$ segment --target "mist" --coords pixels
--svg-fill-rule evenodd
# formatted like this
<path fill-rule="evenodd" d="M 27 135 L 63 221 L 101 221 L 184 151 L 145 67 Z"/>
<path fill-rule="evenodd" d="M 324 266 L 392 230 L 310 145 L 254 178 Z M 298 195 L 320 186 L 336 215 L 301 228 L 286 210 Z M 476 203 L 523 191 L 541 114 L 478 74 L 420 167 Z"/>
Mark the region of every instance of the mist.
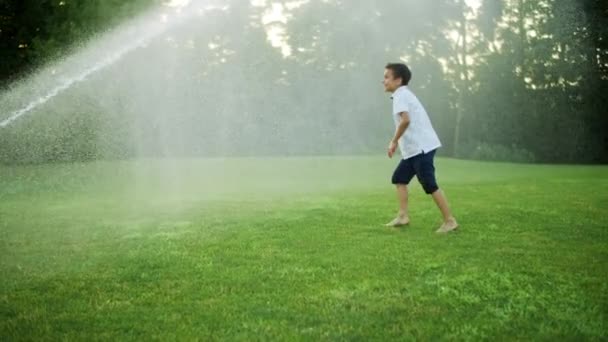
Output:
<path fill-rule="evenodd" d="M 557 4 L 553 1 L 437 1 L 430 3 L 410 1 L 367 2 L 352 4 L 336 1 L 314 1 L 276 2 L 233 0 L 220 3 L 201 1 L 164 3 L 155 5 L 72 46 L 73 53 L 55 59 L 7 84 L 0 96 L 0 160 L 5 164 L 118 159 L 244 156 L 332 155 L 370 155 L 382 153 L 393 129 L 390 118 L 390 94 L 385 94 L 380 83 L 385 63 L 403 61 L 413 70 L 412 90 L 421 98 L 442 141 L 441 155 L 449 157 L 527 162 L 598 162 L 606 160 L 606 119 L 601 92 L 606 89 L 606 49 L 595 48 L 602 34 L 591 32 L 593 7 L 573 1 Z"/>

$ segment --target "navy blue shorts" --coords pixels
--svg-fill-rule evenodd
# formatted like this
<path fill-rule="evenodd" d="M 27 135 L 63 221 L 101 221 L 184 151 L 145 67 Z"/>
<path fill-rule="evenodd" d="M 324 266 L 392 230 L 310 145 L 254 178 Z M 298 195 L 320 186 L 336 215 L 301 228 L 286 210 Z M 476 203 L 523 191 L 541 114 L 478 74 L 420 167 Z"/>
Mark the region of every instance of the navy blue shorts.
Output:
<path fill-rule="evenodd" d="M 426 153 L 422 153 L 407 159 L 402 159 L 392 175 L 392 184 L 408 184 L 414 176 L 416 175 L 426 194 L 431 194 L 439 189 L 435 178 L 434 157 L 436 149 Z"/>

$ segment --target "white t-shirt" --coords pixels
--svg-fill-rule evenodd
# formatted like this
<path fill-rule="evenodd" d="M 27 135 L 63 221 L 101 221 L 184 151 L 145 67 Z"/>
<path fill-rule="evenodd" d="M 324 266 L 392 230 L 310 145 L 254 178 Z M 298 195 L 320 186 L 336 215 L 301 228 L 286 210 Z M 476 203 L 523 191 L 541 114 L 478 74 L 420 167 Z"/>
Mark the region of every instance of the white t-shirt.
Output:
<path fill-rule="evenodd" d="M 441 147 L 440 141 L 433 127 L 426 111 L 415 95 L 411 92 L 407 86 L 401 86 L 392 94 L 393 106 L 393 118 L 396 126 L 400 123 L 401 119 L 400 112 L 407 112 L 410 119 L 410 123 L 406 130 L 399 140 L 399 145 L 403 159 L 407 159 L 422 153 L 425 153 Z"/>

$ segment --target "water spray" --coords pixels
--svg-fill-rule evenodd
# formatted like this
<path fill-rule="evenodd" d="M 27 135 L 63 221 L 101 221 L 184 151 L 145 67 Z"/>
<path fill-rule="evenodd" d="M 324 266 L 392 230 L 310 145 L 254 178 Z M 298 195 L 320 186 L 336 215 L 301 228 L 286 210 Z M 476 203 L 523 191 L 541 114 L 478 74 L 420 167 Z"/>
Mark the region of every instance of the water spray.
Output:
<path fill-rule="evenodd" d="M 96 41 L 79 53 L 63 61 L 62 65 L 79 64 L 74 61 L 81 59 L 89 60 L 87 55 L 95 51 L 103 50 L 103 47 L 107 45 L 111 47 L 117 44 L 121 48 L 114 48 L 112 53 L 103 57 L 72 76 L 68 77 L 36 99 L 31 101 L 26 105 L 10 113 L 6 119 L 0 121 L 0 128 L 7 127 L 21 117 L 35 109 L 75 84 L 83 81 L 93 74 L 113 64 L 129 53 L 136 49 L 144 46 L 154 38 L 162 34 L 178 23 L 196 14 L 201 15 L 204 11 L 218 8 L 208 5 L 194 9 L 188 0 L 173 0 L 167 5 L 178 8 L 169 16 L 166 9 L 154 11 L 129 24 L 123 25 L 103 36 L 100 41 Z M 53 74 L 55 68 L 48 68 L 47 72 Z"/>

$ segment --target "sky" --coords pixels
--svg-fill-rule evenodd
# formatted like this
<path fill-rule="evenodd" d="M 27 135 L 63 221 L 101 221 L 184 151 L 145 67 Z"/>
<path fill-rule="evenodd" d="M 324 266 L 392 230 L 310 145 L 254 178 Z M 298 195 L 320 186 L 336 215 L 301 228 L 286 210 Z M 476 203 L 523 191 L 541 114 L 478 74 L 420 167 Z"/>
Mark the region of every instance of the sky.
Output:
<path fill-rule="evenodd" d="M 287 41 L 287 33 L 285 29 L 285 25 L 289 19 L 289 10 L 296 8 L 308 2 L 310 0 L 295 0 L 293 1 L 284 3 L 272 2 L 271 6 L 267 9 L 262 18 L 262 23 L 266 28 L 267 38 L 271 45 L 276 48 L 279 49 L 284 57 L 289 57 L 292 53 L 292 48 Z M 476 11 L 481 5 L 481 0 L 465 0 L 465 3 Z M 267 0 L 251 0 L 251 5 L 256 6 L 263 7 L 267 6 Z M 190 1 L 188 0 L 172 0 L 175 1 Z"/>
<path fill-rule="evenodd" d="M 270 44 L 281 51 L 283 57 L 289 57 L 292 53 L 292 48 L 288 43 L 288 38 L 285 25 L 290 18 L 289 11 L 302 5 L 310 0 L 296 0 L 282 3 L 278 2 L 271 2 L 270 6 L 267 6 L 268 0 L 251 0 L 251 4 L 256 7 L 267 7 L 261 19 L 262 23 L 266 29 L 267 38 Z M 193 0 L 168 0 L 167 5 L 171 7 L 181 8 L 188 5 Z M 464 0 L 467 5 L 475 10 L 479 8 L 482 0 Z"/>

